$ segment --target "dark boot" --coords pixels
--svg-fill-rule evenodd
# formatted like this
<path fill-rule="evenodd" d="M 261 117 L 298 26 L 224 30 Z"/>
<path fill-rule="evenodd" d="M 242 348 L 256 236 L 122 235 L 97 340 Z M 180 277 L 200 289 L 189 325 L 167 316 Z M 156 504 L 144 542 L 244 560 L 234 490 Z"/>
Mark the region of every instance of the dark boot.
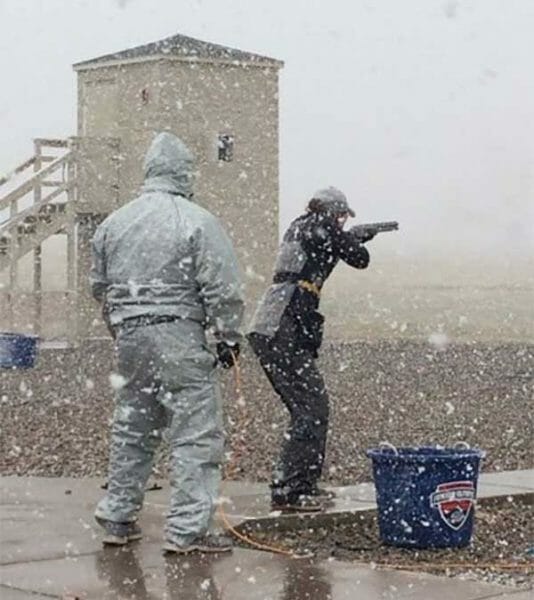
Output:
<path fill-rule="evenodd" d="M 318 498 L 308 495 L 303 494 L 299 495 L 292 495 L 288 496 L 281 494 L 273 494 L 271 504 L 271 509 L 275 511 L 288 512 L 314 513 L 323 511 L 325 507 L 322 501 Z"/>
<path fill-rule="evenodd" d="M 105 533 L 103 540 L 103 545 L 108 545 L 121 546 L 133 541 L 141 539 L 142 535 L 140 527 L 135 522 L 123 523 L 114 522 L 96 517 L 94 518 L 100 526 L 104 529 Z"/>

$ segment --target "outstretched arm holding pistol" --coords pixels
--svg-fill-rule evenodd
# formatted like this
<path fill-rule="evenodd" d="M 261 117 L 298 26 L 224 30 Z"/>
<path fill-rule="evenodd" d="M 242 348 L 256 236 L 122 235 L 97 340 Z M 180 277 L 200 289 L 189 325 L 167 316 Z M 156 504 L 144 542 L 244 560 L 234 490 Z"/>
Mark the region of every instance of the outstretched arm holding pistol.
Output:
<path fill-rule="evenodd" d="M 378 233 L 387 232 L 398 230 L 399 226 L 398 221 L 391 221 L 389 222 L 380 222 L 363 224 L 355 225 L 348 231 L 357 237 L 360 243 L 365 243 L 375 237 Z"/>

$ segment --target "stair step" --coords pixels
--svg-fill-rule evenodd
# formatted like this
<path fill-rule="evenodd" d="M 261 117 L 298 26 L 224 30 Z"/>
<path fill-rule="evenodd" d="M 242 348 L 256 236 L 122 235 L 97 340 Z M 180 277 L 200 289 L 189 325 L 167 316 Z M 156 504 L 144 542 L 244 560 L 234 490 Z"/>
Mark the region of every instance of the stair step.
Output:
<path fill-rule="evenodd" d="M 50 202 L 52 203 L 46 204 L 39 209 L 39 213 L 46 214 L 54 214 L 60 212 L 64 212 L 66 207 L 66 202 L 58 202 L 54 203 Z"/>
<path fill-rule="evenodd" d="M 42 223 L 46 225 L 50 224 L 53 220 L 54 215 L 64 214 L 66 211 L 66 202 L 58 202 L 56 203 L 50 203 L 40 207 L 36 214 L 26 216 L 23 220 L 16 228 L 18 241 L 21 242 L 24 237 L 36 233 L 38 224 Z M 9 233 L 0 237 L 0 256 L 4 256 L 8 255 L 11 242 L 11 234 Z"/>
<path fill-rule="evenodd" d="M 36 228 L 35 224 L 31 223 L 23 223 L 17 227 L 17 231 L 19 235 L 23 235 L 35 233 L 36 229 Z"/>
<path fill-rule="evenodd" d="M 66 209 L 66 203 L 51 203 L 46 205 L 45 205 L 39 209 L 39 220 L 47 223 L 51 223 L 51 219 L 54 214 L 64 213 Z"/>
<path fill-rule="evenodd" d="M 7 255 L 9 249 L 10 241 L 10 237 L 5 236 L 1 236 L 3 237 L 0 237 L 0 255 Z"/>

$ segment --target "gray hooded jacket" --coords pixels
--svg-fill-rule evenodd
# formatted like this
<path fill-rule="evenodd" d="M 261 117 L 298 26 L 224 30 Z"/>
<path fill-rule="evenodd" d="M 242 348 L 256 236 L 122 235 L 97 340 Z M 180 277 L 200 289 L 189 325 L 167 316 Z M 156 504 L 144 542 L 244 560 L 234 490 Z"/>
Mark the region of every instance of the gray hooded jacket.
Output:
<path fill-rule="evenodd" d="M 155 138 L 145 158 L 145 182 L 140 196 L 111 214 L 98 228 L 93 239 L 93 263 L 90 278 L 93 295 L 98 302 L 105 303 L 111 325 L 117 325 L 126 319 L 141 316 L 173 316 L 197 321 L 212 329 L 219 340 L 234 342 L 240 339 L 240 327 L 244 308 L 241 277 L 231 242 L 217 219 L 210 213 L 192 201 L 193 155 L 180 139 L 169 133 L 162 133 Z"/>

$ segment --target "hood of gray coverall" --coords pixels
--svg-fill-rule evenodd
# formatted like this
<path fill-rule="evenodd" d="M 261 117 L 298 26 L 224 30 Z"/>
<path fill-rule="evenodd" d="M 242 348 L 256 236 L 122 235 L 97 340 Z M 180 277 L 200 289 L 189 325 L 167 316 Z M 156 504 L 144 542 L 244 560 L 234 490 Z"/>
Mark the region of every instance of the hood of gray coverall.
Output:
<path fill-rule="evenodd" d="M 144 166 L 145 181 L 143 187 L 144 192 L 162 191 L 179 195 L 189 199 L 193 197 L 193 179 L 194 159 L 190 150 L 181 140 L 171 133 L 160 133 L 153 141 L 145 157 Z"/>

